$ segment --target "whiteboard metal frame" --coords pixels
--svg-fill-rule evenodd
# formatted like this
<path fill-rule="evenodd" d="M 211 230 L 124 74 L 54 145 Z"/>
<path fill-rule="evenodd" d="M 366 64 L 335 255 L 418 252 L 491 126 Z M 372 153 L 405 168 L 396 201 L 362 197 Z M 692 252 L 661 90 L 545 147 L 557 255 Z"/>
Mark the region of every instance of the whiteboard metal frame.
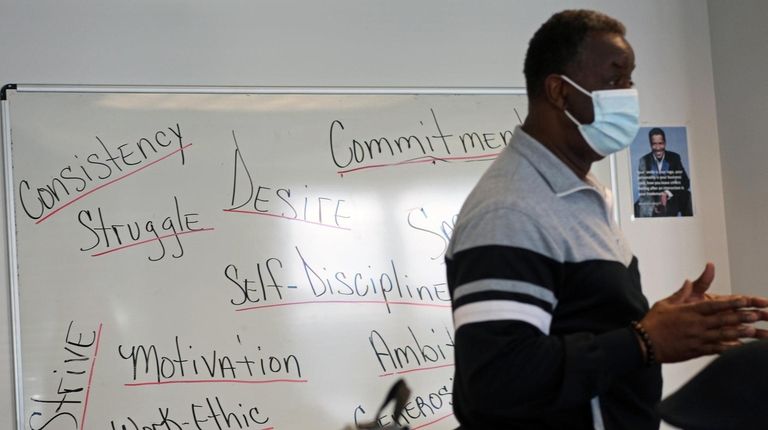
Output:
<path fill-rule="evenodd" d="M 11 340 L 13 354 L 15 418 L 17 429 L 22 430 L 24 426 L 23 413 L 23 380 L 21 362 L 20 310 L 19 305 L 18 276 L 18 261 L 16 248 L 15 209 L 15 200 L 13 196 L 13 178 L 11 154 L 11 142 L 10 115 L 8 101 L 5 97 L 5 87 L 2 92 L 3 96 L 0 102 L 0 109 L 2 120 L 3 155 L 5 174 L 6 211 L 7 223 L 7 242 L 10 294 L 12 339 Z"/>
<path fill-rule="evenodd" d="M 10 295 L 14 376 L 15 391 L 16 423 L 18 430 L 24 430 L 23 407 L 23 379 L 21 363 L 21 350 L 20 319 L 16 241 L 15 199 L 13 197 L 13 174 L 12 170 L 10 116 L 6 91 L 14 91 L 18 93 L 88 93 L 183 94 L 263 94 L 286 95 L 473 95 L 526 95 L 526 88 L 516 87 L 373 87 L 351 86 L 347 87 L 289 86 L 144 86 L 124 85 L 69 85 L 47 84 L 10 84 L 3 87 L 0 108 L 2 115 L 2 129 L 5 182 Z M 609 157 L 611 183 L 610 187 L 614 197 L 613 214 L 615 221 L 620 225 L 616 155 L 612 153 Z"/>
<path fill-rule="evenodd" d="M 364 87 L 352 86 L 326 87 L 308 86 L 304 87 L 272 86 L 255 87 L 241 86 L 142 86 L 120 85 L 61 85 L 39 84 L 18 84 L 14 90 L 18 92 L 50 92 L 73 93 L 145 93 L 168 94 L 294 94 L 298 95 L 311 94 L 326 94 L 397 95 L 522 95 L 526 94 L 525 88 L 517 87 Z"/>

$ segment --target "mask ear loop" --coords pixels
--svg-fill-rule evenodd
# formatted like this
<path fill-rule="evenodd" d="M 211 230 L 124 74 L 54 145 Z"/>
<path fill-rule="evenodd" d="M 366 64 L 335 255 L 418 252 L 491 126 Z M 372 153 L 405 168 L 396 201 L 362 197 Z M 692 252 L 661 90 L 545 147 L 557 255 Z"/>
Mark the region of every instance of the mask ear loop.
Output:
<path fill-rule="evenodd" d="M 570 84 L 575 88 L 584 94 L 593 99 L 594 104 L 594 98 L 592 94 L 576 83 L 571 79 L 565 75 L 559 75 L 561 79 L 562 79 Z M 569 119 L 579 128 L 583 125 L 565 108 L 564 112 Z"/>
<path fill-rule="evenodd" d="M 592 93 L 586 90 L 565 75 L 559 75 L 561 78 L 570 84 L 583 93 L 591 98 L 593 98 L 593 97 Z"/>

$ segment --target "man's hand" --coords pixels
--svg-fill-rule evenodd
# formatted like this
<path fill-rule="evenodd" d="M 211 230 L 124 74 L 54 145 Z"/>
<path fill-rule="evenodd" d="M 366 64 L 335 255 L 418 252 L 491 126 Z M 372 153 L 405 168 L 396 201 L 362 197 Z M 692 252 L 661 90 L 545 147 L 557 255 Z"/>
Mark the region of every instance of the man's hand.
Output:
<path fill-rule="evenodd" d="M 656 303 L 641 322 L 650 337 L 655 349 L 656 360 L 660 362 L 677 362 L 709 354 L 719 353 L 740 344 L 741 338 L 768 338 L 768 331 L 755 328 L 752 323 L 763 320 L 768 322 L 768 299 L 756 297 L 740 296 L 711 296 L 706 293 L 714 279 L 714 265 L 708 262 L 700 277 L 693 282 L 686 280 L 681 289 L 669 297 Z"/>

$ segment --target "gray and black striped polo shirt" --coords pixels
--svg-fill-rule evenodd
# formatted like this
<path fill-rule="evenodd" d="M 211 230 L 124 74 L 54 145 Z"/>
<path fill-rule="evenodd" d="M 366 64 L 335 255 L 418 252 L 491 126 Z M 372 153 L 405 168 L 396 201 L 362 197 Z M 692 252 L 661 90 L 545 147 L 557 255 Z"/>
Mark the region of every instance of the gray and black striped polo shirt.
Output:
<path fill-rule="evenodd" d="M 660 366 L 644 367 L 639 344 L 629 322 L 643 318 L 649 306 L 641 290 L 637 262 L 613 219 L 610 193 L 590 175 L 583 181 L 546 148 L 517 127 L 512 140 L 486 172 L 463 204 L 446 257 L 447 275 L 453 306 L 456 360 L 454 384 L 454 410 L 464 429 L 530 429 L 658 429 L 659 421 L 652 410 L 661 395 Z"/>

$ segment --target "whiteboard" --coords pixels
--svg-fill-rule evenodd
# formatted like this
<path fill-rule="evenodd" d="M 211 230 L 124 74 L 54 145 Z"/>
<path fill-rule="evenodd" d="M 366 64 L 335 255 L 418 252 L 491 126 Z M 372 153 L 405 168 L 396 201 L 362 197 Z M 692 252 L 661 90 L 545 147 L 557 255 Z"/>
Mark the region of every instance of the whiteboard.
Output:
<path fill-rule="evenodd" d="M 374 416 L 390 384 L 403 376 L 413 391 L 405 416 L 412 428 L 449 429 L 457 425 L 452 413 L 453 331 L 443 258 L 460 205 L 483 171 L 508 142 L 515 127 L 525 117 L 527 104 L 523 91 L 381 90 L 309 90 L 65 88 L 18 88 L 3 102 L 12 280 L 19 429 L 202 429 L 341 429 L 345 424 L 379 419 L 383 425 L 392 421 L 388 415 Z M 612 183 L 606 160 L 596 170 L 604 183 Z"/>

